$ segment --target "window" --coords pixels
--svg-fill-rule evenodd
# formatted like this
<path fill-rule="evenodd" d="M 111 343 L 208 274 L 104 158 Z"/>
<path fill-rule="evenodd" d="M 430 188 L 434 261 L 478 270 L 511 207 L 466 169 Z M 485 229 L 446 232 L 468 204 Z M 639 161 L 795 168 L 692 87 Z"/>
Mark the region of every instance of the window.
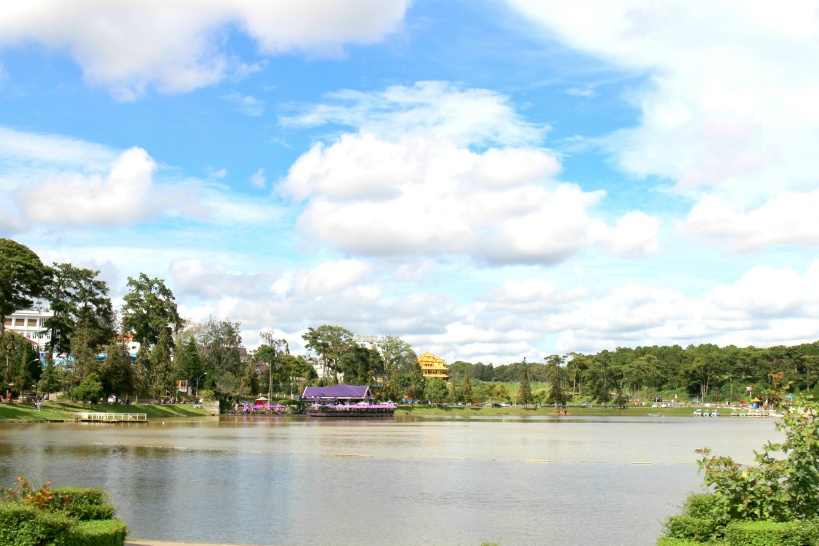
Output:
<path fill-rule="evenodd" d="M 6 317 L 5 319 L 4 317 L 4 326 L 12 326 L 12 320 L 10 317 Z"/>
<path fill-rule="evenodd" d="M 31 318 L 29 319 L 28 320 L 28 327 L 34 328 L 37 327 L 37 319 Z"/>
<path fill-rule="evenodd" d="M 26 326 L 25 325 L 25 319 L 23 318 L 16 318 L 15 321 L 15 326 L 20 327 Z"/>

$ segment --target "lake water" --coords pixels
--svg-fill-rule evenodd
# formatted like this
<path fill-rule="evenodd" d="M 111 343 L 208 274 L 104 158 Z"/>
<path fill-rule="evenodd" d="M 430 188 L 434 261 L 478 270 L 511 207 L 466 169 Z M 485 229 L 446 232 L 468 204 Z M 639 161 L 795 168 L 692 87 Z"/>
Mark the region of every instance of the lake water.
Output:
<path fill-rule="evenodd" d="M 749 418 L 591 417 L 463 419 L 408 418 L 385 421 L 340 421 L 299 418 L 222 417 L 122 425 L 78 424 L 0 424 L 0 485 L 10 486 L 17 475 L 58 485 L 100 486 L 108 491 L 135 538 L 223 543 L 302 545 L 315 544 L 476 545 L 486 540 L 504 545 L 564 544 L 641 546 L 656 544 L 664 517 L 675 512 L 689 491 L 699 489 L 695 449 L 704 446 L 747 463 L 766 440 L 780 439 L 772 420 Z"/>

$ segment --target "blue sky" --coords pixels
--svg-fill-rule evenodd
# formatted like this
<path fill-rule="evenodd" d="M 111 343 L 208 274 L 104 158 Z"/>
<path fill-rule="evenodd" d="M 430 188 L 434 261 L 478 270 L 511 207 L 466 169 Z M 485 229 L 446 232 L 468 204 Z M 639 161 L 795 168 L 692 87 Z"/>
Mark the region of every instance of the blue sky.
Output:
<path fill-rule="evenodd" d="M 504 363 L 551 354 L 640 345 L 706 343 L 766 346 L 819 339 L 819 220 L 817 91 L 819 87 L 818 3 L 798 1 L 775 7 L 768 2 L 535 1 L 317 0 L 171 2 L 82 0 L 69 3 L 46 0 L 0 11 L 0 235 L 27 244 L 47 263 L 67 261 L 99 270 L 120 303 L 127 277 L 145 273 L 167 280 L 186 318 L 240 320 L 246 346 L 255 347 L 261 330 L 274 330 L 299 352 L 306 327 L 335 323 L 362 335 L 400 335 L 419 352 L 430 350 L 448 359 Z"/>

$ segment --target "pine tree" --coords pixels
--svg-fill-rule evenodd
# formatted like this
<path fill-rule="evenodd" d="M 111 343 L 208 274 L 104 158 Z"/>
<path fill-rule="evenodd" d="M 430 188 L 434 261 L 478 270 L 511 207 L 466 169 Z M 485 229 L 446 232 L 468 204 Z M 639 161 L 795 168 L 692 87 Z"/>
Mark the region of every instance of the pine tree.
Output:
<path fill-rule="evenodd" d="M 524 406 L 532 403 L 533 401 L 531 388 L 529 380 L 529 376 L 528 365 L 525 358 L 524 358 L 520 368 L 519 400 Z"/>

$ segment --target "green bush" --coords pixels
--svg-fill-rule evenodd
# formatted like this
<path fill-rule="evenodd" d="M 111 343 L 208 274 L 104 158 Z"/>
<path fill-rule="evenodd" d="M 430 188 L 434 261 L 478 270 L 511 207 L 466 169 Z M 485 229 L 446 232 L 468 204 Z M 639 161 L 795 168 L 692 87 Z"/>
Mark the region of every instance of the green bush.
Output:
<path fill-rule="evenodd" d="M 788 522 L 759 521 L 747 522 L 735 522 L 729 525 L 726 531 L 726 542 L 732 546 L 814 546 L 819 543 L 819 523 L 815 520 L 799 520 Z"/>
<path fill-rule="evenodd" d="M 45 511 L 32 506 L 17 502 L 0 502 L 0 544 L 5 544 L 19 546 L 67 546 L 66 541 L 72 527 L 77 522 L 62 513 Z"/>
<path fill-rule="evenodd" d="M 691 540 L 702 542 L 721 539 L 729 519 L 721 504 L 716 502 L 713 494 L 690 494 L 682 506 L 681 515 L 668 517 L 664 525 L 665 535 L 672 538 Z"/>
<path fill-rule="evenodd" d="M 660 537 L 658 540 L 657 546 L 702 546 L 707 543 L 677 538 L 667 537 Z"/>
<path fill-rule="evenodd" d="M 703 456 L 698 462 L 700 470 L 704 472 L 704 484 L 708 489 L 706 494 L 691 494 L 683 506 L 681 515 L 669 517 L 664 524 L 665 535 L 671 538 L 695 540 L 718 540 L 727 535 L 728 526 L 732 524 L 736 543 L 745 545 L 778 544 L 819 544 L 819 538 L 815 531 L 819 508 L 819 434 L 819 404 L 811 401 L 801 400 L 775 426 L 786 435 L 782 443 L 766 442 L 761 452 L 755 452 L 755 465 L 747 466 L 739 464 L 729 457 L 715 456 L 706 448 L 696 451 Z M 794 526 L 770 527 L 772 522 L 793 522 Z M 745 527 L 736 523 L 762 522 L 759 527 Z M 779 538 L 769 538 L 767 532 Z M 810 541 L 802 536 L 813 537 Z"/>
<path fill-rule="evenodd" d="M 117 519 L 106 519 L 108 520 L 84 521 L 80 522 L 71 528 L 64 546 L 123 546 L 128 531 L 127 526 L 124 521 Z"/>
<path fill-rule="evenodd" d="M 55 510 L 60 510 L 80 520 L 86 521 L 91 520 L 104 520 L 112 518 L 116 512 L 116 508 L 108 502 L 108 497 L 100 488 L 61 487 L 52 490 L 53 497 L 48 506 Z"/>

